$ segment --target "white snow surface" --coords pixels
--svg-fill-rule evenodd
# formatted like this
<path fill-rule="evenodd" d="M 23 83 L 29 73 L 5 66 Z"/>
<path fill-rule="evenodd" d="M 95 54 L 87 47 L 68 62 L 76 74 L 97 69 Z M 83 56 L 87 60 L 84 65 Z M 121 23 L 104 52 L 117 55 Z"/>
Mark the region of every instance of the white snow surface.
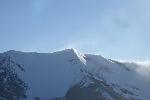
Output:
<path fill-rule="evenodd" d="M 70 87 L 78 82 L 82 79 L 83 75 L 83 73 L 81 73 L 80 69 L 85 69 L 89 71 L 95 75 L 98 75 L 102 77 L 110 84 L 114 84 L 116 85 L 115 90 L 120 92 L 121 94 L 120 88 L 124 88 L 134 93 L 135 95 L 126 94 L 127 97 L 133 97 L 138 98 L 142 100 L 150 100 L 150 67 L 147 63 L 146 65 L 139 63 L 141 64 L 134 62 L 121 62 L 110 60 L 107 59 L 99 55 L 83 54 L 82 54 L 77 51 L 73 49 L 66 49 L 66 50 L 54 52 L 55 53 L 40 53 L 30 52 L 9 51 L 2 54 L 8 55 L 16 62 L 23 66 L 25 70 L 25 72 L 21 75 L 30 88 L 28 91 L 28 98 L 29 100 L 33 100 L 33 98 L 37 96 L 42 98 L 46 100 L 46 99 L 55 97 L 59 97 L 64 96 L 67 91 Z M 119 85 L 121 87 L 116 87 Z"/>

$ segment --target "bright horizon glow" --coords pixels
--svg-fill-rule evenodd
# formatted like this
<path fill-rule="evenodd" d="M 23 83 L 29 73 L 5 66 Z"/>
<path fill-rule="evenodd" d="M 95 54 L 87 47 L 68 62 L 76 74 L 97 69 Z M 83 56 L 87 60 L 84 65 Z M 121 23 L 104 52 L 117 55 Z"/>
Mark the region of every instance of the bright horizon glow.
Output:
<path fill-rule="evenodd" d="M 0 19 L 0 52 L 4 52 L 10 50 L 40 52 L 51 52 L 61 50 L 67 48 L 73 48 L 83 53 L 99 54 L 107 58 L 127 60 L 150 60 L 150 45 L 149 47 L 150 39 L 150 31 L 149 27 L 150 25 L 150 21 L 149 17 L 150 15 L 150 11 L 149 0 L 112 0 L 63 0 L 27 0 L 23 1 L 17 0 L 9 1 L 2 0 L 0 3 L 0 10 L 1 14 Z"/>

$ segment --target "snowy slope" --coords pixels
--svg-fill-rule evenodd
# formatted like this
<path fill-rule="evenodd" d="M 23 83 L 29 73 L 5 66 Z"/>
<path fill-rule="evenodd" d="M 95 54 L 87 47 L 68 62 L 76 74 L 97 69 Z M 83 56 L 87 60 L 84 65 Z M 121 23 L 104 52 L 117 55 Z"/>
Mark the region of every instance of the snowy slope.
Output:
<path fill-rule="evenodd" d="M 118 95 L 124 97 L 129 100 L 149 100 L 150 98 L 150 75 L 148 74 L 142 74 L 148 72 L 149 74 L 149 70 L 145 72 L 144 68 L 149 69 L 149 67 L 145 67 L 141 65 L 135 63 L 123 62 L 119 62 L 114 60 L 110 60 L 103 57 L 99 55 L 83 54 L 80 53 L 75 50 L 71 49 L 67 49 L 65 50 L 52 53 L 38 53 L 32 52 L 28 53 L 16 51 L 10 51 L 0 54 L 10 56 L 12 60 L 18 63 L 24 67 L 25 71 L 24 73 L 20 73 L 18 72 L 20 76 L 28 85 L 30 89 L 28 91 L 28 100 L 33 100 L 33 98 L 37 96 L 42 98 L 43 100 L 47 100 L 56 97 L 61 97 L 65 96 L 67 92 L 70 88 L 71 87 L 79 83 L 87 76 L 92 76 L 92 79 L 96 79 L 96 80 L 105 82 L 106 86 L 103 86 L 103 91 L 105 92 L 105 96 L 107 96 L 108 100 L 114 100 Z M 87 79 L 84 83 L 85 88 L 86 87 L 93 82 L 95 82 L 90 79 Z M 110 89 L 107 88 L 109 87 Z M 126 99 L 121 99 L 124 100 Z"/>
<path fill-rule="evenodd" d="M 21 65 L 23 65 L 25 69 L 26 72 L 24 73 L 25 75 L 23 77 L 24 79 L 28 84 L 30 88 L 29 94 L 29 98 L 33 98 L 33 97 L 37 96 L 45 98 L 61 96 L 63 96 L 65 93 L 74 82 L 75 84 L 75 81 L 78 81 L 81 75 L 80 74 L 80 70 L 79 70 L 83 65 L 83 64 L 78 58 L 73 49 L 71 50 L 64 50 L 64 51 L 47 54 L 33 53 L 26 53 L 13 51 L 9 51 L 4 54 L 10 55 L 12 59 Z"/>

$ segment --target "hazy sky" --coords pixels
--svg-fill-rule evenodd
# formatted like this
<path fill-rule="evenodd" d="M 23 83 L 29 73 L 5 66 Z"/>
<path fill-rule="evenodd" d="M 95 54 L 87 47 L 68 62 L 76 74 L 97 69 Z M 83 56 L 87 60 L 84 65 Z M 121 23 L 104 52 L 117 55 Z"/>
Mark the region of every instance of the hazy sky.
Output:
<path fill-rule="evenodd" d="M 44 52 L 51 52 L 56 50 L 60 50 L 66 48 L 74 48 L 82 52 L 87 53 L 100 54 L 104 56 L 109 58 L 139 60 L 146 60 L 150 59 L 150 5 L 149 7 L 150 1 L 148 0 L 0 0 L 0 52 L 11 50 L 31 51 Z"/>

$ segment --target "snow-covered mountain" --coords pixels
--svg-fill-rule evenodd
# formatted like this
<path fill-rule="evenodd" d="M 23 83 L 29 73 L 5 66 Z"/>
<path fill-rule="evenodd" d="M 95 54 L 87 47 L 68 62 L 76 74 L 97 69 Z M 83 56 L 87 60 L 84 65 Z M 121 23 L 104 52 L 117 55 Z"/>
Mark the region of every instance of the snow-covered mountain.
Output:
<path fill-rule="evenodd" d="M 139 64 L 131 62 L 120 62 L 115 60 L 107 59 L 99 55 L 82 54 L 73 49 L 66 49 L 66 50 L 50 53 L 21 52 L 17 51 L 8 51 L 0 54 L 0 58 L 8 57 L 20 67 L 12 66 L 15 71 L 22 80 L 28 85 L 27 94 L 27 100 L 34 100 L 35 96 L 37 100 L 38 100 L 38 96 L 42 100 L 150 100 L 150 67 L 146 65 Z M 19 71 L 20 68 L 25 71 Z"/>

